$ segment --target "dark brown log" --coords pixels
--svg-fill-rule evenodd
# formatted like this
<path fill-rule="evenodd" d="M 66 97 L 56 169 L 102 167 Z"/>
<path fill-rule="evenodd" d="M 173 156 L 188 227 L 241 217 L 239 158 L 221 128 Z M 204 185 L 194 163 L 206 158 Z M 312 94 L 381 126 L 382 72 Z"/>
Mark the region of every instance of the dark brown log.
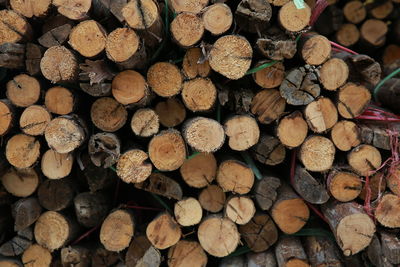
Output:
<path fill-rule="evenodd" d="M 118 253 L 110 251 L 107 250 L 102 247 L 99 247 L 92 252 L 92 256 L 91 263 L 92 261 L 92 266 L 107 267 L 111 266 L 117 263 L 119 259 L 120 258 Z"/>
<path fill-rule="evenodd" d="M 25 55 L 25 45 L 21 44 L 13 43 L 2 43 L 4 44 L 0 44 L 0 66 L 3 67 L 11 69 L 22 69 L 25 65 L 24 61 Z"/>
<path fill-rule="evenodd" d="M 55 180 L 46 180 L 39 186 L 38 193 L 38 198 L 39 202 L 45 209 L 55 211 L 59 211 L 66 208 L 72 204 L 75 192 L 73 182 L 68 177 L 63 179 Z"/>
<path fill-rule="evenodd" d="M 28 198 L 21 199 L 14 203 L 12 207 L 12 211 L 15 222 L 14 223 L 14 230 L 16 231 L 20 231 L 32 225 L 39 217 L 42 212 L 42 209 L 37 199 L 38 198 L 36 198 L 32 197 Z"/>
<path fill-rule="evenodd" d="M 372 239 L 371 243 L 370 244 L 366 250 L 366 255 L 371 263 L 375 265 L 376 266 L 389 267 L 393 267 L 393 265 L 391 264 L 383 253 L 382 245 L 377 234 L 375 234 Z M 353 266 L 357 266 L 354 263 Z"/>
<path fill-rule="evenodd" d="M 170 178 L 160 173 L 152 173 L 147 180 L 141 183 L 136 183 L 135 186 L 136 188 L 140 189 L 160 195 L 168 198 L 172 198 L 178 200 L 182 199 L 182 190 L 180 186 L 177 182 Z"/>
<path fill-rule="evenodd" d="M 261 163 L 266 165 L 273 166 L 277 165 L 283 162 L 285 158 L 286 154 L 286 150 L 282 143 L 276 137 L 268 135 L 261 135 L 261 136 L 257 144 L 254 145 L 251 149 L 252 154 L 255 159 Z"/>
<path fill-rule="evenodd" d="M 342 262 L 339 250 L 335 243 L 330 239 L 324 236 L 306 236 L 305 249 L 311 266 L 321 266 L 340 267 L 344 266 Z"/>
<path fill-rule="evenodd" d="M 274 252 L 271 250 L 267 250 L 266 252 L 254 253 L 247 253 L 247 266 L 250 267 L 262 267 L 267 266 L 272 267 L 276 267 L 278 266 L 276 260 Z"/>
<path fill-rule="evenodd" d="M 72 28 L 71 24 L 67 23 L 66 24 L 56 27 L 48 31 L 38 38 L 38 42 L 43 46 L 47 48 L 51 48 L 49 47 L 54 46 L 62 45 L 66 42 L 68 38 Z"/>
<path fill-rule="evenodd" d="M 0 254 L 7 257 L 13 257 L 21 255 L 32 243 L 33 241 L 33 232 L 31 227 L 30 227 L 25 228 L 25 229 L 18 231 L 14 237 L 1 245 L 0 248 Z"/>
<path fill-rule="evenodd" d="M 81 246 L 69 246 L 61 249 L 61 262 L 63 266 L 86 267 L 90 266 L 91 252 L 88 248 Z"/>
<path fill-rule="evenodd" d="M 329 195 L 323 183 L 317 179 L 312 176 L 307 170 L 299 165 L 297 165 L 295 172 L 294 182 L 292 186 L 299 195 L 305 200 L 313 204 L 321 204 L 326 203 L 329 199 Z"/>
<path fill-rule="evenodd" d="M 88 145 L 88 150 L 91 160 L 93 164 L 99 167 L 107 168 L 115 164 L 118 160 L 120 156 L 121 145 L 119 138 L 115 135 L 111 133 L 102 132 L 93 135 L 90 137 Z"/>
<path fill-rule="evenodd" d="M 265 211 L 270 209 L 277 197 L 277 191 L 281 184 L 281 182 L 279 178 L 271 176 L 264 176 L 261 180 L 257 181 L 254 188 L 254 197 L 256 202 L 261 209 Z"/>
<path fill-rule="evenodd" d="M 239 4 L 235 12 L 235 20 L 238 25 L 244 30 L 254 33 L 259 33 L 264 31 L 267 27 L 270 20 L 272 16 L 272 9 L 270 3 L 266 1 L 254 0 L 242 0 Z"/>
<path fill-rule="evenodd" d="M 152 245 L 148 239 L 145 235 L 140 235 L 134 237 L 127 251 L 125 258 L 125 263 L 127 267 L 139 267 L 145 265 L 160 266 L 162 259 L 159 250 L 152 246 Z"/>
<path fill-rule="evenodd" d="M 85 179 L 88 185 L 91 192 L 94 192 L 109 188 L 111 186 L 117 181 L 118 177 L 115 171 L 110 168 L 100 168 L 93 164 L 88 154 L 82 153 L 79 160 L 82 166 L 82 175 Z"/>
<path fill-rule="evenodd" d="M 293 58 L 297 51 L 297 42 L 284 33 L 278 30 L 276 33 L 270 34 L 264 37 L 260 38 L 256 41 L 256 45 L 258 49 L 262 54 L 268 58 L 275 60 L 280 60 Z"/>
<path fill-rule="evenodd" d="M 373 176 L 369 177 L 369 186 L 368 186 L 371 191 L 370 194 L 370 198 L 372 201 L 376 199 L 381 196 L 384 191 L 385 193 L 386 185 L 388 184 L 390 190 L 391 180 L 391 176 L 386 176 L 385 180 L 384 175 L 382 172 L 378 172 L 373 175 Z M 364 183 L 361 193 L 359 194 L 359 198 L 363 200 L 365 200 L 367 196 L 367 187 Z"/>
<path fill-rule="evenodd" d="M 104 193 L 96 192 L 95 193 L 85 192 L 86 193 L 81 193 L 77 195 L 74 199 L 74 205 L 76 217 L 78 222 L 82 225 L 88 228 L 97 226 L 107 215 L 109 211 L 110 207 L 110 202 L 108 198 Z"/>
<path fill-rule="evenodd" d="M 80 71 L 79 76 L 79 81 L 80 81 L 79 85 L 82 90 L 86 93 L 92 96 L 98 97 L 103 96 L 107 96 L 111 95 L 111 91 L 112 89 L 110 81 L 112 80 L 115 75 L 110 69 L 104 60 L 99 60 L 93 61 L 89 60 L 85 60 L 85 64 L 79 64 Z"/>
<path fill-rule="evenodd" d="M 307 256 L 299 238 L 294 236 L 290 237 L 281 237 L 277 244 L 275 248 L 275 253 L 277 260 L 279 266 L 288 266 L 305 267 L 309 266 Z"/>
<path fill-rule="evenodd" d="M 395 265 L 396 264 L 400 264 L 400 241 L 398 237 L 394 234 L 392 234 L 388 232 L 382 232 L 380 233 L 381 237 L 381 243 L 383 255 L 387 258 L 389 262 Z"/>

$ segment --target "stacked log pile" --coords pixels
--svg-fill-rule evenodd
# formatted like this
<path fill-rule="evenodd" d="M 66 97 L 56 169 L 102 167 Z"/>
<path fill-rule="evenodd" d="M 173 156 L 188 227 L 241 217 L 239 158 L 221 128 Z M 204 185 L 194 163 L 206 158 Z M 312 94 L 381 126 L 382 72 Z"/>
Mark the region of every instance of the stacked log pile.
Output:
<path fill-rule="evenodd" d="M 371 106 L 374 97 L 391 109 L 398 87 L 397 79 L 380 82 L 385 73 L 397 67 L 391 63 L 381 68 L 380 59 L 341 48 L 330 39 L 348 47 L 352 33 L 341 33 L 346 26 L 356 30 L 361 26 L 362 45 L 383 46 L 379 24 L 400 9 L 398 0 L 364 5 L 355 0 L 345 4 L 332 1 L 317 21 L 326 1 L 247 0 L 210 3 L 206 0 L 169 1 L 129 0 L 11 0 L 0 2 L 0 49 L 1 83 L 4 89 L 0 101 L 0 134 L 2 138 L 0 164 L 0 266 L 25 266 L 34 267 L 57 266 L 236 266 L 395 266 L 399 264 L 400 190 L 398 138 L 400 127 L 398 116 Z M 368 120 L 366 113 L 377 110 L 389 118 L 384 124 Z M 342 25 L 335 15 L 342 9 L 348 23 Z M 389 26 L 395 32 L 397 23 L 393 20 Z M 326 32 L 320 30 L 328 20 Z"/>

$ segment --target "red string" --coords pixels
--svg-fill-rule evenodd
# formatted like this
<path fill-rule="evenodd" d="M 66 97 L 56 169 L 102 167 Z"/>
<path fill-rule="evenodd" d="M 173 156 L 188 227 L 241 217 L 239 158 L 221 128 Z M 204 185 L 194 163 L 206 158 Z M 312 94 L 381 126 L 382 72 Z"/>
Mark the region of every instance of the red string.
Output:
<path fill-rule="evenodd" d="M 312 26 L 313 26 L 320 16 L 321 14 L 329 4 L 328 3 L 326 0 L 317 0 L 317 1 L 312 11 L 312 13 L 310 19 L 309 25 Z"/>
<path fill-rule="evenodd" d="M 330 41 L 331 45 L 337 49 L 335 50 L 340 50 L 356 55 L 358 55 L 358 53 L 350 49 L 340 45 L 334 42 Z"/>
<path fill-rule="evenodd" d="M 87 237 L 95 231 L 100 227 L 100 224 L 96 226 L 86 232 L 79 237 L 74 241 L 70 244 L 72 245 L 75 245 L 79 243 L 82 240 Z"/>
<path fill-rule="evenodd" d="M 394 114 L 386 111 L 382 109 L 371 106 L 369 106 L 360 116 L 356 117 L 356 119 L 365 120 L 375 121 L 384 122 L 400 122 L 400 116 Z"/>

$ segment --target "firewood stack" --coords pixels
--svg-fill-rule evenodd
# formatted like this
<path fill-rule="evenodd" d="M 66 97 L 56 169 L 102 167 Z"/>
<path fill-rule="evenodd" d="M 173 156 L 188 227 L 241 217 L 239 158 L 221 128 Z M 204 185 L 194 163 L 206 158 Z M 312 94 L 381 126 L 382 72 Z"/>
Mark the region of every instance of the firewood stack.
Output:
<path fill-rule="evenodd" d="M 212 2 L 205 0 L 166 1 L 142 0 L 12 0 L 0 2 L 0 82 L 4 88 L 0 102 L 0 133 L 2 140 L 0 163 L 0 266 L 44 267 L 49 266 L 199 266 L 395 266 L 399 264 L 400 239 L 396 236 L 400 228 L 400 168 L 398 154 L 399 123 L 377 123 L 364 114 L 365 110 L 380 110 L 387 116 L 399 117 L 371 106 L 374 97 L 396 112 L 398 80 L 393 78 L 382 86 L 380 78 L 400 65 L 393 65 L 391 53 L 397 54 L 394 43 L 386 46 L 382 70 L 379 58 L 365 54 L 384 46 L 386 31 L 399 41 L 398 20 L 389 20 L 400 8 L 396 0 L 366 4 L 356 1 L 344 3 L 333 1 L 317 20 L 325 1 L 251 0 Z M 348 47 L 358 42 L 351 31 L 360 32 L 360 41 L 355 48 L 360 54 L 341 48 L 331 40 Z"/>

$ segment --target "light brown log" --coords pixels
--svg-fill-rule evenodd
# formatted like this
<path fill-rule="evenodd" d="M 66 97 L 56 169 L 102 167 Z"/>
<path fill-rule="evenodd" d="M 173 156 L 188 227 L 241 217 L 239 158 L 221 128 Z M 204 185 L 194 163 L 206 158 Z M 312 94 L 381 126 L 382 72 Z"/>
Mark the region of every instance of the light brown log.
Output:
<path fill-rule="evenodd" d="M 14 43 L 25 42 L 30 40 L 32 36 L 32 29 L 30 25 L 26 19 L 19 15 L 15 12 L 11 10 L 4 9 L 0 11 L 0 32 L 2 33 L 0 37 L 0 45 L 7 43 Z"/>
<path fill-rule="evenodd" d="M 41 87 L 39 81 L 35 78 L 31 76 L 24 74 L 19 74 L 9 81 L 6 86 L 7 90 L 6 93 L 7 97 L 11 102 L 13 104 L 18 107 L 27 107 L 34 104 L 39 100 Z"/>
<path fill-rule="evenodd" d="M 386 1 L 372 8 L 369 12 L 372 16 L 373 17 L 377 19 L 384 19 L 386 18 L 393 12 L 394 8 L 392 1 Z"/>
<path fill-rule="evenodd" d="M 25 267 L 50 267 L 50 265 L 52 261 L 52 255 L 49 250 L 37 244 L 33 244 L 25 250 L 23 254 L 21 259 Z"/>
<path fill-rule="evenodd" d="M 177 44 L 183 47 L 190 47 L 194 45 L 200 41 L 204 33 L 204 27 L 203 22 L 201 18 L 195 14 L 187 12 L 182 12 L 177 15 L 173 20 L 170 26 L 171 34 L 173 38 Z"/>
<path fill-rule="evenodd" d="M 187 108 L 191 111 L 196 112 L 203 112 L 208 111 L 212 109 L 216 101 L 217 95 L 217 90 L 215 86 L 211 80 L 207 78 L 203 78 L 199 77 L 185 82 L 184 81 L 182 91 L 181 93 L 183 102 Z"/>
<path fill-rule="evenodd" d="M 4 256 L 11 257 L 19 256 L 20 255 L 32 244 L 33 238 L 32 228 L 30 227 L 29 227 L 19 231 L 15 234 L 15 236 L 3 243 L 0 247 L 0 254 Z"/>
<path fill-rule="evenodd" d="M 389 188 L 391 192 L 399 196 L 400 196 L 400 168 L 398 167 L 396 168 L 394 168 L 394 170 L 386 176 L 386 181 Z"/>
<path fill-rule="evenodd" d="M 376 198 L 381 197 L 382 193 L 385 192 L 386 186 L 387 184 L 390 185 L 390 178 L 387 176 L 385 180 L 384 176 L 382 172 L 377 172 L 377 173 L 370 177 L 369 178 L 369 187 L 371 191 L 370 195 L 370 199 L 373 200 L 378 199 Z M 364 182 L 362 190 L 359 196 L 360 199 L 365 200 L 367 195 L 367 187 Z"/>
<path fill-rule="evenodd" d="M 153 172 L 145 182 L 139 183 L 134 184 L 136 188 L 140 189 L 159 195 L 163 196 L 167 198 L 172 198 L 176 200 L 182 199 L 182 189 L 178 183 L 173 179 L 167 176 L 160 173 L 155 173 Z"/>
<path fill-rule="evenodd" d="M 20 261 L 15 259 L 9 258 L 1 258 L 0 260 L 0 264 L 5 267 L 22 267 L 23 265 Z"/>
<path fill-rule="evenodd" d="M 88 0 L 53 0 L 53 5 L 58 8 L 57 9 L 58 13 L 59 13 L 70 19 L 75 20 L 80 20 L 86 18 L 89 11 L 90 10 L 92 1 Z"/>
<path fill-rule="evenodd" d="M 121 146 L 119 138 L 115 135 L 111 133 L 100 132 L 91 136 L 89 140 L 88 147 L 88 152 L 91 160 L 94 165 L 98 167 L 108 168 L 113 165 L 117 162 L 120 156 Z"/>
<path fill-rule="evenodd" d="M 12 205 L 12 213 L 14 220 L 14 231 L 20 231 L 32 225 L 39 217 L 42 212 L 42 209 L 37 199 L 38 198 L 31 197 L 29 198 L 23 198 L 19 200 Z"/>
<path fill-rule="evenodd" d="M 271 5 L 278 6 L 282 6 L 289 2 L 291 0 L 268 0 L 268 1 Z"/>
<path fill-rule="evenodd" d="M 118 252 L 123 250 L 128 247 L 134 234 L 135 228 L 136 228 L 133 216 L 130 212 L 126 210 L 119 209 L 110 213 L 103 222 L 101 226 L 100 233 L 100 241 L 104 246 L 107 250 L 112 251 Z"/>
<path fill-rule="evenodd" d="M 328 39 L 324 36 L 312 33 L 302 35 L 299 41 L 299 52 L 304 61 L 308 64 L 313 65 L 320 65 L 330 58 L 331 50 L 331 45 Z"/>
<path fill-rule="evenodd" d="M 190 0 L 186 1 L 172 0 L 171 3 L 172 4 L 172 8 L 176 13 L 185 12 L 191 12 L 195 14 L 197 14 L 201 12 L 208 4 L 209 0 Z"/>
<path fill-rule="evenodd" d="M 150 137 L 158 133 L 159 131 L 159 120 L 158 116 L 154 110 L 149 108 L 141 108 L 143 109 L 138 109 L 134 114 L 131 120 L 130 126 L 134 134 L 140 137 Z"/>
<path fill-rule="evenodd" d="M 247 196 L 232 196 L 226 201 L 225 206 L 224 212 L 225 216 L 226 217 L 230 219 L 237 224 L 242 225 L 246 224 L 252 219 L 255 214 L 256 210 L 253 200 Z"/>
<path fill-rule="evenodd" d="M 314 178 L 307 170 L 299 165 L 297 165 L 295 171 L 294 181 L 293 181 L 292 185 L 296 192 L 306 201 L 313 204 L 322 204 L 328 201 L 330 197 L 324 183 L 320 182 L 319 179 Z"/>
<path fill-rule="evenodd" d="M 339 203 L 332 201 L 322 206 L 322 210 L 324 215 L 327 219 L 330 227 L 336 239 L 337 243 L 345 256 L 350 256 L 358 253 L 369 245 L 376 229 L 373 221 L 365 212 L 362 206 L 354 202 Z"/>
<path fill-rule="evenodd" d="M 267 1 L 253 0 L 244 0 L 239 3 L 235 12 L 235 22 L 240 28 L 253 33 L 260 33 L 265 31 L 272 16 L 272 10 L 271 5 Z"/>
<path fill-rule="evenodd" d="M 299 157 L 306 169 L 310 171 L 321 172 L 329 170 L 332 166 L 333 162 L 335 158 L 335 147 L 333 143 L 327 138 L 322 136 L 316 135 L 312 135 L 307 138 L 302 145 L 299 153 Z"/>
<path fill-rule="evenodd" d="M 245 37 L 237 35 L 225 35 L 217 40 L 213 45 L 210 52 L 209 57 L 209 64 L 213 70 L 232 80 L 236 80 L 244 76 L 250 67 L 253 53 L 251 45 Z"/>
<path fill-rule="evenodd" d="M 303 118 L 301 112 L 296 111 L 282 118 L 279 122 L 277 127 L 276 134 L 282 144 L 290 148 L 297 147 L 301 145 L 304 141 L 307 136 L 308 130 L 307 122 Z M 293 131 L 294 128 L 297 131 Z"/>
<path fill-rule="evenodd" d="M 217 257 L 224 257 L 228 255 L 234 251 L 238 245 L 240 241 L 240 236 L 238 230 L 236 226 L 230 219 L 224 218 L 220 215 L 212 215 L 203 220 L 199 226 L 198 231 L 198 238 L 201 245 L 203 249 L 211 255 Z"/>
<path fill-rule="evenodd" d="M 248 115 L 235 115 L 225 121 L 224 126 L 225 133 L 228 137 L 229 141 L 228 142 L 229 147 L 233 150 L 238 151 L 242 151 L 246 150 L 256 144 L 259 140 L 260 134 L 260 130 L 258 125 L 255 119 Z"/>
<path fill-rule="evenodd" d="M 278 190 L 278 195 L 276 200 L 271 208 L 271 215 L 273 219 L 281 231 L 287 234 L 292 234 L 298 231 L 307 223 L 310 213 L 309 209 L 304 200 L 294 193 L 294 191 L 286 184 L 282 184 Z"/>
<path fill-rule="evenodd" d="M 114 132 L 118 130 L 124 126 L 127 120 L 128 113 L 124 106 L 118 102 L 114 99 L 109 97 L 104 97 L 98 99 L 92 104 L 90 112 L 91 120 L 96 127 L 103 131 Z"/>
<path fill-rule="evenodd" d="M 6 149 L 5 154 L 7 159 L 10 164 L 17 168 L 27 168 L 31 167 L 38 162 L 40 155 L 40 142 L 34 137 L 23 134 L 18 134 L 11 137 L 8 141 L 6 145 Z"/>
<path fill-rule="evenodd" d="M 183 59 L 182 65 L 182 69 L 183 73 L 187 78 L 191 79 L 195 78 L 199 76 L 202 77 L 206 77 L 210 75 L 211 70 L 208 59 L 206 59 L 201 48 L 191 48 L 187 50 Z"/>
<path fill-rule="evenodd" d="M 344 46 L 351 46 L 356 44 L 360 38 L 360 34 L 359 30 L 356 25 L 349 23 L 345 24 L 343 24 L 336 33 L 335 37 L 339 44 L 343 45 Z"/>
<path fill-rule="evenodd" d="M 43 155 L 41 161 L 41 169 L 43 173 L 47 178 L 52 179 L 60 179 L 68 176 L 71 172 L 74 161 L 74 156 L 69 153 L 61 154 L 49 148 Z"/>
<path fill-rule="evenodd" d="M 263 88 L 274 88 L 280 86 L 285 76 L 285 68 L 282 62 L 278 62 L 270 66 L 262 69 L 258 71 L 253 74 L 253 78 L 256 83 Z M 270 63 L 271 61 L 266 60 L 258 62 L 255 66 L 256 67 L 257 67 L 264 64 Z"/>
<path fill-rule="evenodd" d="M 275 253 L 278 265 L 278 266 L 295 267 L 308 267 L 310 266 L 308 262 L 307 256 L 305 252 L 302 244 L 299 238 L 294 236 L 291 237 L 287 236 L 285 237 L 281 237 L 277 243 L 275 249 Z"/>
<path fill-rule="evenodd" d="M 357 175 L 353 173 L 344 171 L 334 170 L 329 173 L 327 181 L 327 186 L 332 196 L 336 199 L 342 202 L 346 202 L 351 201 L 358 197 L 362 189 L 362 185 L 361 178 Z"/>
<path fill-rule="evenodd" d="M 333 126 L 333 127 L 330 134 L 331 139 L 337 148 L 342 151 L 348 151 L 353 148 L 357 146 L 361 143 L 360 129 L 358 127 L 354 122 L 346 120 L 341 120 Z"/>
<path fill-rule="evenodd" d="M 361 27 L 360 30 L 361 39 L 364 41 L 368 44 L 372 46 L 378 47 L 384 45 L 384 44 L 386 40 L 386 35 L 388 31 L 388 27 L 386 23 L 380 20 L 374 19 L 369 19 L 364 22 Z"/>
<path fill-rule="evenodd" d="M 221 187 L 217 185 L 209 185 L 209 186 L 205 188 L 200 192 L 198 200 L 199 200 L 200 204 L 204 210 L 211 212 L 216 213 L 221 211 L 225 204 L 226 198 L 225 194 Z"/>
<path fill-rule="evenodd" d="M 386 227 L 391 228 L 395 228 L 400 227 L 400 218 L 398 215 L 400 211 L 399 212 L 400 203 L 400 199 L 397 195 L 391 194 L 387 194 L 382 197 L 377 206 L 375 212 L 375 217 L 380 224 Z"/>
<path fill-rule="evenodd" d="M 2 183 L 5 189 L 11 194 L 18 197 L 27 197 L 35 192 L 39 184 L 39 177 L 35 170 L 27 168 L 25 169 L 20 169 L 10 168 L 1 178 Z"/>
<path fill-rule="evenodd" d="M 115 76 L 112 82 L 112 94 L 117 101 L 124 105 L 136 104 L 137 105 L 142 105 L 146 104 L 149 99 L 150 90 L 146 81 L 143 76 L 139 73 L 130 69 L 125 71 L 121 72 Z"/>
<path fill-rule="evenodd" d="M 254 174 L 251 168 L 239 161 L 235 160 L 226 160 L 220 163 L 217 174 L 216 180 L 219 185 L 225 192 L 230 191 L 240 194 L 244 194 L 248 193 L 251 189 L 254 183 Z"/>
<path fill-rule="evenodd" d="M 169 267 L 181 267 L 186 266 L 199 267 L 206 266 L 208 259 L 206 254 L 201 246 L 198 242 L 194 241 L 189 241 L 181 240 L 175 245 L 169 249 L 168 254 L 168 263 L 167 261 Z"/>
<path fill-rule="evenodd" d="M 75 187 L 71 179 L 67 178 L 62 179 L 54 180 L 48 179 L 41 183 L 38 189 L 37 196 L 38 194 L 38 199 L 42 207 L 48 210 L 57 211 L 63 210 L 72 204 L 75 193 Z"/>
<path fill-rule="evenodd" d="M 306 4 L 304 3 L 305 7 L 303 9 L 299 9 L 295 6 L 294 2 L 290 1 L 282 6 L 279 10 L 278 18 L 280 23 L 283 28 L 287 30 L 292 32 L 296 32 L 300 31 L 306 27 L 310 21 L 311 11 L 310 7 Z"/>
<path fill-rule="evenodd" d="M 189 198 L 182 199 L 175 203 L 174 209 L 174 213 L 176 221 L 182 226 L 192 226 L 198 224 L 201 220 L 203 215 L 202 208 L 199 201 L 193 197 L 189 197 Z"/>
<path fill-rule="evenodd" d="M 327 131 L 333 127 L 337 123 L 338 119 L 338 112 L 335 106 L 332 101 L 328 98 L 324 97 L 321 97 L 316 100 L 308 104 L 304 110 L 304 116 L 307 122 L 310 129 L 315 133 L 323 133 Z"/>
<path fill-rule="evenodd" d="M 122 9 L 122 14 L 124 18 L 128 25 L 134 29 L 142 30 L 150 28 L 157 20 L 159 16 L 159 12 L 157 4 L 152 0 L 136 0 L 128 2 Z"/>
<path fill-rule="evenodd" d="M 207 186 L 211 184 L 214 179 L 215 179 L 217 170 L 217 161 L 212 153 L 199 153 L 195 155 L 188 158 L 183 164 L 180 168 L 180 173 L 184 181 L 190 186 L 196 188 L 202 188 Z"/>
<path fill-rule="evenodd" d="M 94 57 L 98 55 L 105 49 L 106 43 L 106 32 L 104 28 L 100 24 L 94 20 L 85 20 L 74 27 L 71 31 L 69 38 L 69 43 L 73 49 L 79 52 L 82 56 L 87 57 Z"/>
<path fill-rule="evenodd" d="M 202 117 L 195 117 L 185 121 L 182 132 L 185 139 L 186 143 L 197 151 L 202 152 L 214 152 L 220 149 L 223 144 L 225 140 L 225 133 L 223 128 L 221 124 L 213 119 Z"/>
<path fill-rule="evenodd" d="M 149 85 L 156 94 L 162 97 L 171 97 L 181 92 L 183 79 L 182 75 L 177 67 L 173 64 L 165 62 L 158 62 L 150 67 L 147 73 L 147 80 Z"/>
<path fill-rule="evenodd" d="M 158 249 L 154 248 L 148 239 L 145 235 L 140 235 L 135 237 L 134 237 L 127 251 L 125 258 L 125 263 L 127 267 L 137 267 L 149 265 L 160 266 L 162 259 L 161 254 Z"/>
<path fill-rule="evenodd" d="M 223 3 L 216 3 L 207 7 L 202 15 L 202 19 L 205 29 L 210 32 L 214 35 L 220 35 L 224 33 L 231 27 L 233 20 L 233 16 L 230 7 Z"/>
<path fill-rule="evenodd" d="M 174 219 L 167 213 L 162 213 L 154 219 L 149 223 L 146 229 L 146 235 L 149 240 L 153 246 L 159 249 L 165 249 L 171 247 L 177 243 L 180 239 L 182 234 L 180 227 Z"/>
<path fill-rule="evenodd" d="M 184 106 L 181 101 L 177 98 L 169 98 L 164 101 L 158 102 L 155 107 L 155 111 L 157 114 L 159 118 L 160 123 L 165 127 L 174 127 L 182 123 L 184 120 L 186 116 L 186 110 Z"/>
<path fill-rule="evenodd" d="M 14 0 L 10 0 L 10 5 L 13 10 L 18 13 L 28 18 L 36 17 L 40 17 L 46 15 L 50 6 L 51 2 L 51 0 L 28 1 Z"/>
<path fill-rule="evenodd" d="M 63 46 L 53 46 L 46 50 L 40 62 L 40 68 L 44 77 L 49 80 L 53 83 L 64 82 L 72 82 L 76 80 L 78 73 L 78 64 L 76 56 L 68 49 Z"/>
<path fill-rule="evenodd" d="M 349 164 L 355 172 L 363 176 L 368 175 L 372 171 L 380 167 L 382 162 L 382 158 L 379 150 L 372 146 L 368 145 L 362 144 L 353 149 L 348 155 L 347 159 Z"/>
<path fill-rule="evenodd" d="M 277 197 L 277 189 L 280 187 L 281 183 L 280 179 L 276 177 L 270 176 L 264 176 L 263 178 L 255 183 L 254 192 L 254 198 L 256 202 L 260 209 L 265 211 L 270 209 Z"/>
<path fill-rule="evenodd" d="M 344 6 L 343 11 L 343 13 L 345 17 L 348 21 L 352 23 L 357 24 L 361 22 L 366 18 L 367 12 L 366 8 L 365 7 L 361 1 L 350 1 Z"/>
<path fill-rule="evenodd" d="M 126 183 L 139 183 L 145 181 L 149 177 L 152 172 L 152 165 L 148 161 L 148 154 L 140 149 L 131 149 L 122 154 L 118 160 L 116 168 L 118 176 Z"/>
<path fill-rule="evenodd" d="M 76 102 L 76 98 L 71 90 L 64 87 L 59 86 L 55 86 L 47 90 L 45 94 L 45 105 L 48 110 L 53 113 L 59 115 L 66 115 L 74 111 Z"/>
<path fill-rule="evenodd" d="M 1 99 L 0 102 L 0 136 L 2 136 L 6 134 L 12 129 L 15 124 L 16 116 L 15 111 L 11 103 L 8 99 Z"/>
<path fill-rule="evenodd" d="M 349 70 L 348 66 L 344 60 L 337 58 L 333 58 L 326 61 L 321 67 L 319 71 L 319 78 L 321 82 L 325 89 L 332 91 L 334 91 L 338 88 L 342 86 L 347 81 L 349 74 Z"/>
<path fill-rule="evenodd" d="M 322 266 L 339 267 L 343 266 L 339 253 L 339 251 L 335 243 L 330 239 L 324 236 L 307 236 L 305 243 L 305 249 L 311 266 Z"/>
<path fill-rule="evenodd" d="M 251 152 L 254 158 L 261 163 L 266 165 L 273 166 L 277 165 L 283 162 L 285 158 L 286 154 L 286 150 L 284 146 L 280 143 L 279 139 L 273 136 L 265 135 L 261 135 L 261 136 L 257 144 L 256 144 L 251 148 Z"/>
<path fill-rule="evenodd" d="M 75 267 L 86 267 L 90 266 L 90 261 L 91 251 L 87 248 L 83 246 L 71 246 L 65 247 L 61 249 L 61 264 L 64 266 L 71 266 L 71 265 Z"/>
<path fill-rule="evenodd" d="M 25 109 L 22 113 L 20 117 L 19 124 L 21 130 L 26 134 L 35 136 L 38 135 L 43 135 L 45 129 L 52 118 L 50 113 L 45 107 L 37 105 L 31 105 Z"/>
<path fill-rule="evenodd" d="M 43 46 L 47 48 L 49 48 L 53 46 L 63 45 L 67 40 L 70 34 L 72 27 L 71 23 L 66 23 L 64 24 L 54 28 L 46 32 L 40 37 L 38 38 L 38 42 Z"/>

